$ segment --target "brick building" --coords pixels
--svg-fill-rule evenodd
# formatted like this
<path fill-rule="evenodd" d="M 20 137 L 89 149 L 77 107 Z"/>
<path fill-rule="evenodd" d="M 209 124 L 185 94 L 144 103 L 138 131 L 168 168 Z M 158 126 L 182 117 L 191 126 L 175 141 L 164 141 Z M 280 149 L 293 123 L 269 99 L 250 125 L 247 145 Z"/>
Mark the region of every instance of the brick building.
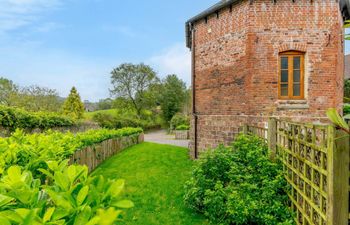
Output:
<path fill-rule="evenodd" d="M 221 143 L 230 144 L 240 125 L 247 123 L 265 126 L 268 118 L 272 116 L 292 118 L 293 120 L 322 122 L 325 118 L 325 111 L 329 108 L 336 108 L 341 110 L 343 102 L 344 58 L 344 37 L 343 20 L 349 18 L 348 1 L 327 0 L 224 0 L 186 22 L 187 45 L 192 52 L 193 115 L 190 147 L 195 158 L 202 150 L 214 147 Z"/>

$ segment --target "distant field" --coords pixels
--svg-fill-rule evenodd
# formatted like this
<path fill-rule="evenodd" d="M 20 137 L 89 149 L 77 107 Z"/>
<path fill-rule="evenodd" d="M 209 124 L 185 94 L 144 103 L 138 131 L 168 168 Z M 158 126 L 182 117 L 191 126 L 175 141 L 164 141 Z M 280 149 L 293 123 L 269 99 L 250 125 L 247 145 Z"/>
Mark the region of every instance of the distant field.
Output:
<path fill-rule="evenodd" d="M 116 109 L 110 109 L 108 110 L 102 110 L 91 112 L 85 112 L 84 114 L 84 118 L 87 120 L 92 120 L 93 116 L 98 113 L 103 113 L 107 114 L 114 115 L 118 113 Z"/>

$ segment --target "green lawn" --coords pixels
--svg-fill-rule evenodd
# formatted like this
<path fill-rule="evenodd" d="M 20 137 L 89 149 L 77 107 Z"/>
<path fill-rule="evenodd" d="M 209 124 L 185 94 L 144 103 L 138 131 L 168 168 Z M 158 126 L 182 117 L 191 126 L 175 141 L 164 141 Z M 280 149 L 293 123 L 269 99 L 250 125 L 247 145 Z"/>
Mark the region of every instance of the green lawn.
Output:
<path fill-rule="evenodd" d="M 119 112 L 115 109 L 111 109 L 107 110 L 102 110 L 91 112 L 85 112 L 84 115 L 84 119 L 87 120 L 92 120 L 93 116 L 98 113 L 102 113 L 112 115 L 117 115 L 118 113 Z"/>
<path fill-rule="evenodd" d="M 143 143 L 132 147 L 113 157 L 100 166 L 93 174 L 98 175 L 102 174 L 107 178 L 122 178 L 126 180 L 126 198 L 131 200 L 135 203 L 135 207 L 127 211 L 125 218 L 126 224 L 155 225 L 177 225 L 208 224 L 205 219 L 185 207 L 183 203 L 183 196 L 184 192 L 183 187 L 185 181 L 189 178 L 193 162 L 188 157 L 187 149 L 178 147 L 148 143 Z"/>

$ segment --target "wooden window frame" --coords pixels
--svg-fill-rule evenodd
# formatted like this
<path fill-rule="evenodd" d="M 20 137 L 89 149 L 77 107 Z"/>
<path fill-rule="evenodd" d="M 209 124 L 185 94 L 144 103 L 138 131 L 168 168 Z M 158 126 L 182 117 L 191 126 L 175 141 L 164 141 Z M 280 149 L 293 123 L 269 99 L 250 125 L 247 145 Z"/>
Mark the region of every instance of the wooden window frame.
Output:
<path fill-rule="evenodd" d="M 278 98 L 282 100 L 304 100 L 305 98 L 305 66 L 305 54 L 304 52 L 294 51 L 285 51 L 287 52 L 282 52 L 280 53 L 278 58 L 279 62 L 278 83 Z M 282 67 L 281 62 L 282 57 L 288 57 L 288 82 L 283 82 L 287 84 L 288 84 L 288 96 L 282 96 L 281 93 L 281 89 L 282 81 L 281 83 Z M 294 78 L 293 73 L 295 69 L 294 68 L 294 62 L 293 60 L 295 56 L 300 56 L 300 82 L 296 82 L 300 84 L 300 96 L 294 96 L 293 92 L 294 84 Z"/>

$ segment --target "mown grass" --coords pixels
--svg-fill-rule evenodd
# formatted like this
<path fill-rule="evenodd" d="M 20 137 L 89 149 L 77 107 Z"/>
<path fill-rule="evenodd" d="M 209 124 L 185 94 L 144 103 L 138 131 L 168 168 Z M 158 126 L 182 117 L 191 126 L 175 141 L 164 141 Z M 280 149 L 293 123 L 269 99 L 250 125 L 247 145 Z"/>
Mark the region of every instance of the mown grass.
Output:
<path fill-rule="evenodd" d="M 100 166 L 93 174 L 96 175 L 102 175 L 108 178 L 122 178 L 126 180 L 126 198 L 131 200 L 136 204 L 134 208 L 127 210 L 124 220 L 125 224 L 154 225 L 185 225 L 208 224 L 208 222 L 201 216 L 186 208 L 183 202 L 184 189 L 183 191 L 184 182 L 190 177 L 193 162 L 188 158 L 187 149 L 178 147 L 148 143 L 143 143 L 132 147 L 113 157 Z"/>

